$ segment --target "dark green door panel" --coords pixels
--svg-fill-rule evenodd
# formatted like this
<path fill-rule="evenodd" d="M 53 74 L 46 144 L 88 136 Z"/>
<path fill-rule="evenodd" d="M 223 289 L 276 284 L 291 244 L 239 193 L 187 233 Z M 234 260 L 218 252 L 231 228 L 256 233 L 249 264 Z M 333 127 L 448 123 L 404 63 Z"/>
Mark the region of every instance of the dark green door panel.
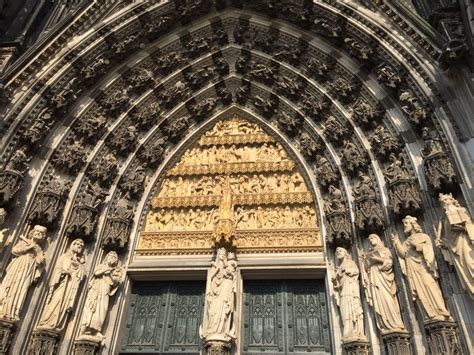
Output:
<path fill-rule="evenodd" d="M 330 352 L 330 346 L 328 316 L 325 290 L 323 281 L 311 280 L 278 280 L 262 281 L 244 281 L 243 329 L 242 333 L 243 337 L 243 354 L 311 354 L 320 354 Z"/>
<path fill-rule="evenodd" d="M 138 282 L 133 285 L 130 305 L 128 310 L 125 333 L 121 353 L 126 354 L 199 354 L 200 342 L 198 331 L 203 311 L 205 286 L 205 282 Z"/>

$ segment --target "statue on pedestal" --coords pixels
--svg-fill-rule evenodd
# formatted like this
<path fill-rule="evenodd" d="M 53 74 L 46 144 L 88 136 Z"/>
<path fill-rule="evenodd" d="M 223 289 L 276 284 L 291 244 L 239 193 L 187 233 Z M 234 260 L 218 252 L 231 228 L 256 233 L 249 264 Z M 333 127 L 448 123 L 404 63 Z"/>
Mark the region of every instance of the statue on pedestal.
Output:
<path fill-rule="evenodd" d="M 435 245 L 441 248 L 444 257 L 447 262 L 454 266 L 463 285 L 473 299 L 474 297 L 474 224 L 466 208 L 462 207 L 456 199 L 450 194 L 439 194 L 439 200 L 443 208 L 444 214 L 439 226 Z"/>
<path fill-rule="evenodd" d="M 47 228 L 36 224 L 29 233 L 27 238 L 21 237 L 19 242 L 12 249 L 13 258 L 7 267 L 5 275 L 0 287 L 0 319 L 16 322 L 20 319 L 20 315 L 29 287 L 38 280 L 41 275 L 45 261 L 45 257 L 42 246 L 39 244 L 45 239 Z"/>
<path fill-rule="evenodd" d="M 335 292 L 336 300 L 340 310 L 340 314 L 343 325 L 343 332 L 342 341 L 345 343 L 361 340 L 366 340 L 364 329 L 364 320 L 358 280 L 359 278 L 359 270 L 356 264 L 350 257 L 346 249 L 337 247 L 335 254 L 340 265 L 335 269 L 336 273 L 332 280 Z"/>
<path fill-rule="evenodd" d="M 81 321 L 78 340 L 88 340 L 100 343 L 105 339 L 102 333 L 102 327 L 108 312 L 110 297 L 115 294 L 119 286 L 123 282 L 125 271 L 121 264 L 115 251 L 110 251 L 105 257 L 103 262 L 97 266 L 89 283 L 87 296 Z"/>
<path fill-rule="evenodd" d="M 218 248 L 216 258 L 212 265 L 208 275 L 205 310 L 203 322 L 200 328 L 200 335 L 207 347 L 219 346 L 224 345 L 229 349 L 232 339 L 236 339 L 235 326 L 237 264 L 234 253 L 227 253 L 226 248 Z"/>
<path fill-rule="evenodd" d="M 49 290 L 45 306 L 40 318 L 38 329 L 54 330 L 59 332 L 64 328 L 68 315 L 72 310 L 80 283 L 84 276 L 84 266 L 85 260 L 83 255 L 84 243 L 82 239 L 75 239 L 71 244 L 68 251 L 59 257 L 57 261 L 50 281 Z"/>
<path fill-rule="evenodd" d="M 414 299 L 419 301 L 422 309 L 425 321 L 436 321 L 451 320 L 450 314 L 446 307 L 439 284 L 437 282 L 437 268 L 435 260 L 433 247 L 429 236 L 423 232 L 415 217 L 410 216 L 406 216 L 403 220 L 404 229 L 407 239 L 402 243 L 397 236 L 392 234 L 391 238 L 398 255 L 401 260 L 402 269 L 409 282 Z"/>
<path fill-rule="evenodd" d="M 382 335 L 395 332 L 407 332 L 401 317 L 401 312 L 399 302 L 397 296 L 397 287 L 395 281 L 395 276 L 393 270 L 393 263 L 392 256 L 388 248 L 384 244 L 378 235 L 374 234 L 370 234 L 368 238 L 371 245 L 369 253 L 361 253 L 362 265 L 362 278 L 368 303 L 375 309 L 377 325 Z"/>

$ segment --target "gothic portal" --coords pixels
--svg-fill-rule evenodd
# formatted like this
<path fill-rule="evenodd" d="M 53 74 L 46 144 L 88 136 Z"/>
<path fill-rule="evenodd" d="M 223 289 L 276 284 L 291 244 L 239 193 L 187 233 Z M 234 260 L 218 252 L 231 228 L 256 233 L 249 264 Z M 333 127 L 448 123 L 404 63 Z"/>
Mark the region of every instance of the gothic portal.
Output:
<path fill-rule="evenodd" d="M 332 354 L 362 355 L 473 354 L 474 330 L 474 157 L 472 19 L 474 8 L 469 0 L 341 0 L 291 0 L 269 1 L 219 0 L 124 0 L 32 1 L 2 0 L 0 10 L 0 354 L 70 355 L 131 354 L 273 355 Z"/>

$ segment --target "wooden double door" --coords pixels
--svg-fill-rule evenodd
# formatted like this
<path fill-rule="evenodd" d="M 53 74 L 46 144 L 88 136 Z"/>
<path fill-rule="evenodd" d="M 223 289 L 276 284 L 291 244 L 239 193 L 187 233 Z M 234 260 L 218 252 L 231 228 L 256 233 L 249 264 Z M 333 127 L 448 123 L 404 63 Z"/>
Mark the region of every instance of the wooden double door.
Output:
<path fill-rule="evenodd" d="M 329 322 L 324 284 L 323 280 L 245 280 L 241 318 L 241 332 L 239 336 L 241 354 L 325 354 L 330 352 Z M 199 354 L 202 348 L 199 333 L 204 308 L 205 288 L 205 281 L 183 281 L 181 282 L 137 282 L 133 285 L 121 349 L 121 354 Z"/>

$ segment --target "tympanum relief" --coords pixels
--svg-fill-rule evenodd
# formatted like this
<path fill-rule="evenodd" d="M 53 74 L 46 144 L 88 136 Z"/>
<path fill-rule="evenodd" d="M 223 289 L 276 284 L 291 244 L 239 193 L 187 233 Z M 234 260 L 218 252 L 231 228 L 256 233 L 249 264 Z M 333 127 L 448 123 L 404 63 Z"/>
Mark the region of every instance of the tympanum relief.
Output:
<path fill-rule="evenodd" d="M 202 136 L 196 144 L 185 151 L 180 161 L 170 169 L 152 203 L 152 208 L 148 214 L 145 229 L 142 233 L 137 252 L 141 254 L 181 253 L 185 251 L 195 253 L 211 253 L 216 233 L 216 229 L 223 225 L 223 219 L 228 219 L 233 224 L 226 229 L 233 230 L 233 244 L 239 251 L 256 252 L 307 250 L 320 250 L 319 232 L 312 197 L 302 177 L 282 146 L 276 142 L 256 124 L 237 118 L 219 122 Z M 224 207 L 226 199 L 231 201 L 231 207 Z M 224 209 L 228 209 L 227 217 L 223 217 Z"/>

